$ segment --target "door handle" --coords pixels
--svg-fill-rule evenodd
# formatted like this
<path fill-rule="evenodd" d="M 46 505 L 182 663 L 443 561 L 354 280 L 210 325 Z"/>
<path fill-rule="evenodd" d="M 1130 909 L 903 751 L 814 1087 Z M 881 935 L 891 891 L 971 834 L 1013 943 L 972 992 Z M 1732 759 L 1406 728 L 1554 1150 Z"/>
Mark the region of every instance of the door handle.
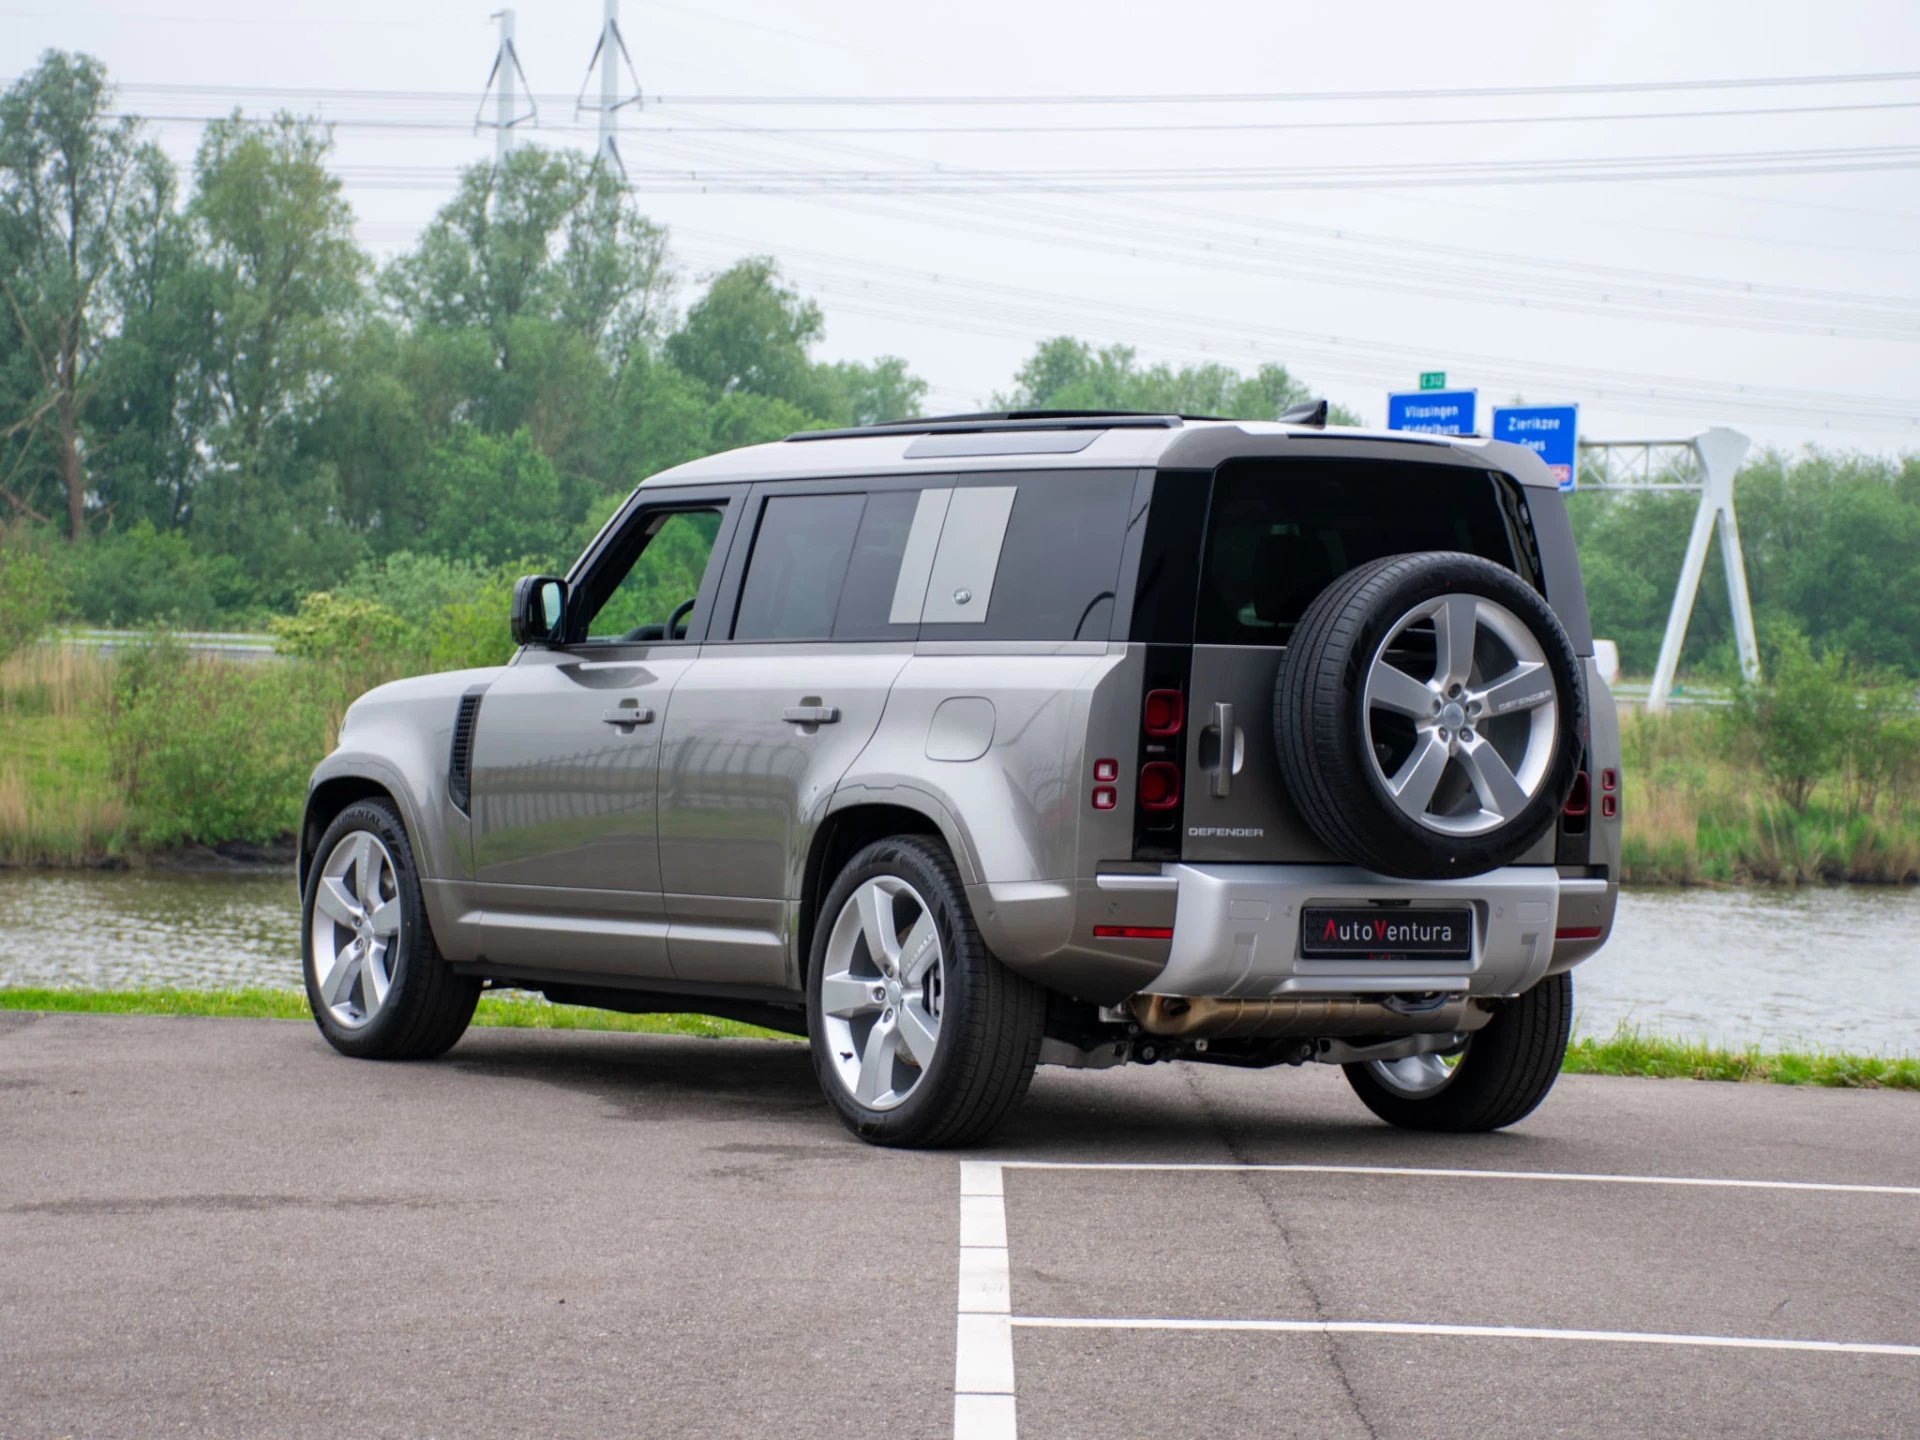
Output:
<path fill-rule="evenodd" d="M 840 710 L 836 707 L 817 704 L 804 704 L 797 706 L 786 707 L 782 712 L 782 719 L 786 722 L 807 725 L 831 724 L 840 721 Z"/>
<path fill-rule="evenodd" d="M 601 718 L 604 723 L 627 729 L 637 725 L 648 724 L 655 720 L 652 708 L 628 706 L 604 711 Z"/>
<path fill-rule="evenodd" d="M 1230 797 L 1232 776 L 1238 757 L 1239 736 L 1234 724 L 1234 711 L 1231 702 L 1215 702 L 1212 706 L 1213 726 L 1219 737 L 1219 760 L 1211 775 L 1211 794 L 1218 799 Z"/>

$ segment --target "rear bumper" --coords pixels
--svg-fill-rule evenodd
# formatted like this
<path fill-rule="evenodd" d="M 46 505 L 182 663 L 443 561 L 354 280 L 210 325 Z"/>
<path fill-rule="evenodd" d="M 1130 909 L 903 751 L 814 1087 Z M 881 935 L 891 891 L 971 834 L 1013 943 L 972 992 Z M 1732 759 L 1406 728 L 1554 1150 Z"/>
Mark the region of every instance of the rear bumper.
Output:
<path fill-rule="evenodd" d="M 1563 904 L 1587 914 L 1599 898 L 1611 919 L 1611 898 L 1602 879 L 1564 879 L 1552 866 L 1512 866 L 1465 879 L 1405 881 L 1342 865 L 1180 864 L 1165 865 L 1159 874 L 1105 874 L 1096 886 L 1103 894 L 1174 899 L 1174 931 L 1164 969 L 1140 990 L 1153 994 L 1258 999 L 1271 997 L 1442 992 L 1484 997 L 1517 995 L 1575 959 L 1564 950 L 1555 966 L 1556 924 Z M 1468 959 L 1307 959 L 1299 953 L 1301 907 L 1325 904 L 1365 905 L 1384 900 L 1467 906 L 1473 911 L 1473 951 Z"/>

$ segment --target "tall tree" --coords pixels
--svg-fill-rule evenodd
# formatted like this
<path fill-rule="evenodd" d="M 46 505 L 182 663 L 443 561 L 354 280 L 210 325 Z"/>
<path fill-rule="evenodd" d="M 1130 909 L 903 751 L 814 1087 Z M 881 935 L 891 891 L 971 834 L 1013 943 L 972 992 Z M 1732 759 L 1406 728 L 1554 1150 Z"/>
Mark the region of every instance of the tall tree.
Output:
<path fill-rule="evenodd" d="M 995 399 L 1002 408 L 1131 410 L 1269 420 L 1312 398 L 1310 391 L 1281 365 L 1269 362 L 1248 376 L 1219 363 L 1175 367 L 1165 363 L 1142 368 L 1132 347 L 1117 344 L 1097 349 L 1078 338 L 1060 336 L 1042 342 L 1016 375 L 1014 390 Z M 1338 406 L 1332 410 L 1335 423 L 1358 424 L 1358 417 Z"/>
<path fill-rule="evenodd" d="M 620 358 L 651 337 L 661 320 L 671 276 L 667 265 L 665 233 L 644 216 L 615 177 L 578 153 L 526 147 L 511 152 L 504 163 L 469 166 L 455 195 L 423 232 L 415 250 L 395 262 L 383 277 L 383 290 L 405 318 L 420 329 L 485 332 L 501 369 L 513 367 L 516 323 L 528 317 L 550 322 Z"/>
<path fill-rule="evenodd" d="M 819 306 L 782 283 L 774 259 L 756 256 L 739 262 L 713 279 L 706 294 L 688 309 L 683 327 L 668 337 L 664 351 L 674 366 L 719 394 L 739 392 L 783 400 L 823 419 L 831 414 L 833 394 L 808 354 L 825 329 Z"/>
<path fill-rule="evenodd" d="M 0 296 L 5 308 L 5 349 L 0 371 L 6 384 L 4 493 L 13 509 L 38 514 L 36 498 L 51 490 L 63 500 L 67 530 L 75 540 L 85 532 L 89 486 L 83 417 L 103 345 L 115 329 L 110 283 L 127 250 L 126 202 L 131 183 L 148 155 L 132 120 L 113 118 L 104 68 L 91 58 L 50 51 L 0 98 Z"/>
<path fill-rule="evenodd" d="M 326 163 L 331 139 L 316 126 L 284 114 L 263 123 L 236 116 L 209 124 L 195 160 L 196 190 L 187 212 L 200 258 L 194 300 L 204 326 L 194 357 L 194 380 L 214 411 L 206 441 L 214 460 L 196 495 L 192 523 L 205 542 L 241 548 L 279 572 L 285 556 L 316 539 L 315 530 L 331 510 L 331 497 L 315 491 L 322 478 L 301 453 L 307 429 L 321 409 L 360 303 L 366 260 L 353 238 L 351 211 Z"/>

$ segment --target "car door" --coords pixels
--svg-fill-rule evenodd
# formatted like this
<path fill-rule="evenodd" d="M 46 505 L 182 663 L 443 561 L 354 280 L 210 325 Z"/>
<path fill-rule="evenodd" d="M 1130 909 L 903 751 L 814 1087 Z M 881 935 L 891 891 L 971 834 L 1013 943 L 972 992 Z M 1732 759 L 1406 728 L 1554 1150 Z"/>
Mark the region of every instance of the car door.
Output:
<path fill-rule="evenodd" d="M 922 595 L 897 597 L 904 550 L 925 480 L 757 486 L 748 502 L 723 592 L 737 597 L 676 687 L 668 711 L 662 763 L 660 853 L 670 930 L 668 945 L 676 975 L 705 982 L 790 987 L 788 906 L 797 898 L 800 857 L 839 780 L 876 730 L 892 682 L 911 657 Z"/>
<path fill-rule="evenodd" d="M 543 972 L 670 977 L 656 819 L 661 733 L 672 689 L 694 662 L 711 610 L 739 492 L 692 492 L 649 497 L 629 511 L 580 566 L 569 596 L 563 644 L 526 648 L 483 695 L 475 727 L 471 781 L 475 874 L 487 959 Z"/>

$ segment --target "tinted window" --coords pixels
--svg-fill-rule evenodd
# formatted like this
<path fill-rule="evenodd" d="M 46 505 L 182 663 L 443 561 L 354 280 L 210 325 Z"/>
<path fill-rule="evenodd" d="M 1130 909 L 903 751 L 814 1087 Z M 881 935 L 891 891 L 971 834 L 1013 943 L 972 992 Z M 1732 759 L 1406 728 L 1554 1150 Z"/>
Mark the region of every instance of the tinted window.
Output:
<path fill-rule="evenodd" d="M 1366 562 L 1390 555 L 1429 550 L 1461 550 L 1513 567 L 1514 555 L 1493 478 L 1483 471 L 1437 465 L 1347 460 L 1304 459 L 1231 463 L 1219 471 L 1208 520 L 1194 639 L 1197 643 L 1283 645 L 1311 601 L 1338 576 Z"/>
<path fill-rule="evenodd" d="M 810 640 L 831 638 L 841 592 L 861 525 L 866 497 L 857 493 L 809 496 L 774 496 L 765 504 L 745 578 L 733 634 L 735 640 Z"/>
<path fill-rule="evenodd" d="M 865 639 L 912 638 L 919 627 L 913 624 L 893 625 L 889 621 L 904 552 L 921 491 L 910 489 L 879 492 L 867 497 L 832 632 L 835 639 Z"/>
<path fill-rule="evenodd" d="M 1042 474 L 982 477 L 993 489 L 1016 483 L 984 623 L 927 624 L 921 628 L 923 637 L 949 639 L 1038 640 L 1108 639 L 1111 629 L 1115 589 L 1128 523 L 1133 484 L 1132 472 L 1063 471 Z"/>
<path fill-rule="evenodd" d="M 700 589 L 720 527 L 721 511 L 715 507 L 654 513 L 641 517 L 629 547 L 638 546 L 638 552 L 623 570 L 617 563 L 601 571 L 594 592 L 585 599 L 589 614 L 585 638 L 592 642 L 652 641 L 684 638 L 693 619 L 692 604 Z M 668 638 L 665 630 L 671 618 L 674 634 Z"/>

